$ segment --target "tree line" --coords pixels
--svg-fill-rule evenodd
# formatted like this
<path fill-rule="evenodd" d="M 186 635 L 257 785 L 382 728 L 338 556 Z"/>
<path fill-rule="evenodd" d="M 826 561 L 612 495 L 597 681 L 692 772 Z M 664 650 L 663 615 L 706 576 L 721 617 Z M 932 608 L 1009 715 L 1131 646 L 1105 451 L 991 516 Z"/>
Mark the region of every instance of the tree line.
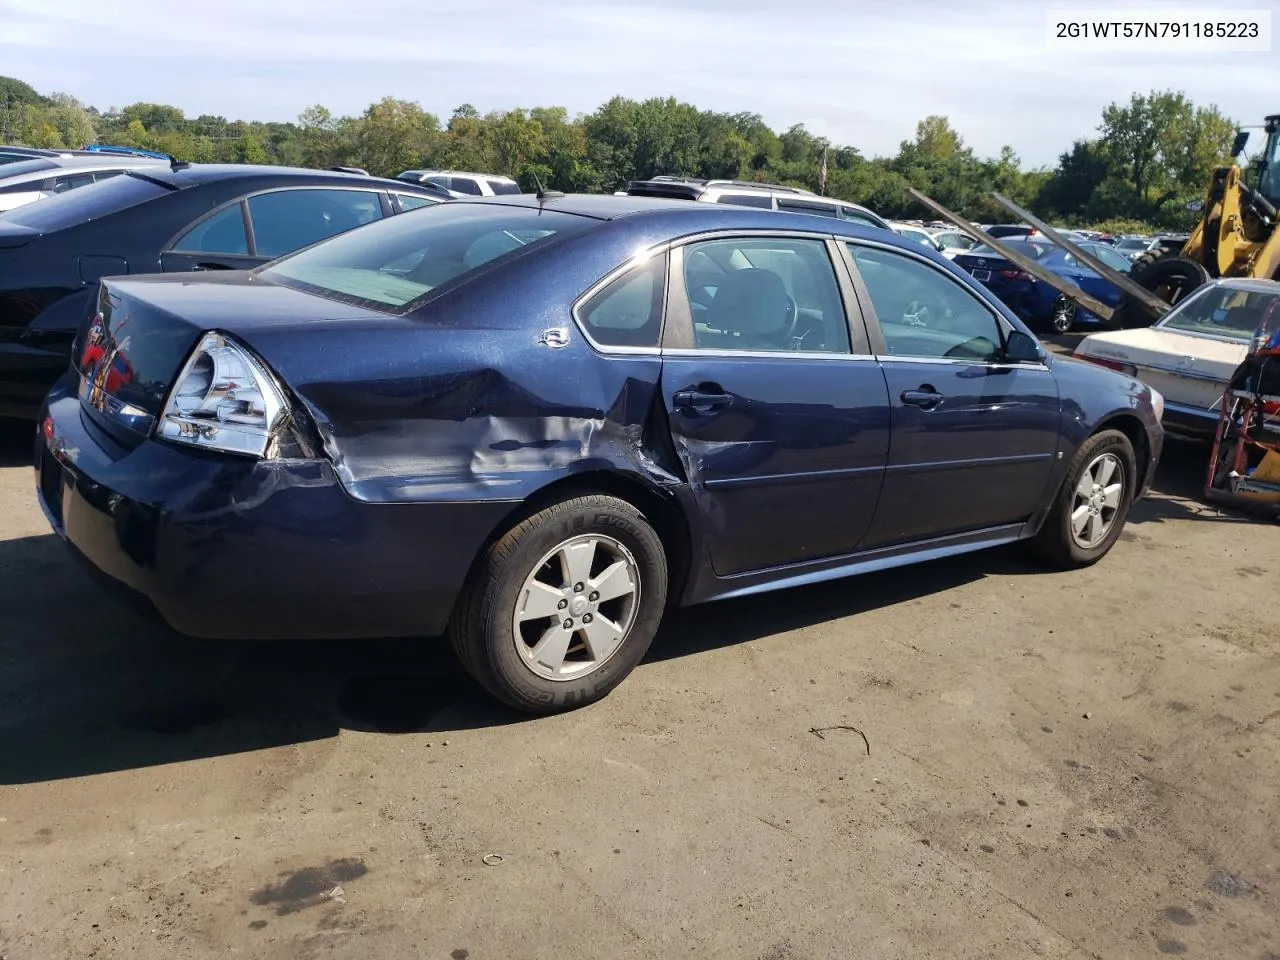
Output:
<path fill-rule="evenodd" d="M 932 216 L 906 192 L 912 186 L 977 222 L 1004 222 L 1011 217 L 989 197 L 994 189 L 1056 224 L 1120 230 L 1190 228 L 1199 217 L 1187 205 L 1203 197 L 1212 169 L 1228 160 L 1236 124 L 1213 106 L 1196 106 L 1180 91 L 1154 91 L 1105 107 L 1094 135 L 1074 141 L 1054 167 L 1026 170 L 1009 145 L 993 157 L 979 157 L 944 116 L 927 116 L 892 157 L 867 157 L 855 146 L 834 144 L 798 125 L 777 133 L 756 114 L 705 111 L 671 97 L 636 100 L 616 96 L 589 114 L 572 117 L 561 106 L 484 112 L 464 103 L 445 121 L 413 102 L 387 96 L 357 116 L 335 116 L 322 105 L 307 107 L 294 122 L 243 122 L 205 114 L 191 119 L 177 106 L 144 102 L 102 111 L 61 92 L 45 96 L 19 80 L 0 77 L 0 142 L 72 148 L 95 142 L 157 150 L 193 162 L 269 163 L 311 167 L 356 166 L 385 177 L 423 166 L 513 175 L 528 190 L 537 182 L 567 192 L 599 192 L 623 188 L 627 181 L 661 174 L 750 180 L 798 186 L 863 204 L 892 219 Z"/>

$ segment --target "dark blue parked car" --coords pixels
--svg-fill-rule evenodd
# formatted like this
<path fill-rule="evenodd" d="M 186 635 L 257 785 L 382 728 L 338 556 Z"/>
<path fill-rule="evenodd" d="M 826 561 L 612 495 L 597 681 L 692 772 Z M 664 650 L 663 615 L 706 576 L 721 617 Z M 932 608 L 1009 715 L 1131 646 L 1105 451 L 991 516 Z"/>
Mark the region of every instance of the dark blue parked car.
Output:
<path fill-rule="evenodd" d="M 978 246 L 955 257 L 954 262 L 974 276 L 1034 329 L 1065 333 L 1080 323 L 1099 323 L 1098 318 L 1069 300 L 1057 290 L 1031 276 L 990 247 Z M 1015 250 L 1110 306 L 1118 307 L 1124 296 L 1119 289 L 1065 250 L 1045 239 L 1019 238 L 1002 241 Z M 1076 241 L 1079 247 L 1117 272 L 1128 273 L 1133 263 L 1105 243 Z"/>
<path fill-rule="evenodd" d="M 56 532 L 125 592 L 141 592 L 177 630 L 207 638 L 424 636 L 447 630 L 465 667 L 494 695 L 529 712 L 556 711 L 604 697 L 642 658 L 668 606 L 738 596 L 1025 540 L 1061 568 L 1095 563 L 1118 538 L 1131 503 L 1148 485 L 1162 448 L 1160 397 L 1134 378 L 1047 354 L 1002 305 L 938 254 L 885 232 L 806 215 L 646 198 L 554 196 L 453 201 L 368 225 L 252 271 L 106 279 L 75 345 L 73 365 L 45 401 L 37 449 L 38 495 Z"/>

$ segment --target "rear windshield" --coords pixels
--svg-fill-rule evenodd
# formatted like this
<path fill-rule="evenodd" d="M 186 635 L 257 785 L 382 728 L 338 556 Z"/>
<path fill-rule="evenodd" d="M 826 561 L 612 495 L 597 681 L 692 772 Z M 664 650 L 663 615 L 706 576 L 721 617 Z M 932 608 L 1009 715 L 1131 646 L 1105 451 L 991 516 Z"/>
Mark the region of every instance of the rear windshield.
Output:
<path fill-rule="evenodd" d="M 489 262 L 518 255 L 562 235 L 578 233 L 596 223 L 591 219 L 553 211 L 470 202 L 444 203 L 409 214 L 392 217 L 335 237 L 261 268 L 258 272 L 266 279 L 320 296 L 397 314 L 409 312 L 427 300 L 435 290 L 458 281 Z"/>
<path fill-rule="evenodd" d="M 34 174 L 53 169 L 57 169 L 59 165 L 48 159 L 35 158 L 19 160 L 13 162 L 5 163 L 0 178 L 14 177 L 26 174 Z"/>
<path fill-rule="evenodd" d="M 93 219 L 99 219 L 154 198 L 172 192 L 169 188 L 131 173 L 127 173 L 57 195 L 40 202 L 25 205 L 0 215 L 0 221 L 14 223 L 42 232 L 55 231 Z"/>
<path fill-rule="evenodd" d="M 1268 292 L 1252 292 L 1226 287 L 1206 288 L 1203 293 L 1189 298 L 1157 324 L 1158 329 L 1228 338 L 1248 342 L 1266 319 L 1273 330 L 1280 313 L 1280 295 Z"/>
<path fill-rule="evenodd" d="M 1116 244 L 1117 249 L 1141 249 L 1146 247 L 1150 241 L 1139 239 L 1125 239 Z"/>

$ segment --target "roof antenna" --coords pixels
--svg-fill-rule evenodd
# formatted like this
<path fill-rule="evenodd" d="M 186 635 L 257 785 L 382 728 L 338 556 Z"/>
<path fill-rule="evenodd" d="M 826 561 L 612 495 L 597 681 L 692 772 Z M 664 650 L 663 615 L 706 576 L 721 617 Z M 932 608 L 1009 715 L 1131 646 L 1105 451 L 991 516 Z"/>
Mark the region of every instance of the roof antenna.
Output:
<path fill-rule="evenodd" d="M 190 162 L 178 160 L 172 155 L 167 155 L 171 169 L 174 172 L 190 167 Z"/>
<path fill-rule="evenodd" d="M 564 193 L 559 191 L 549 191 L 545 189 L 535 169 L 529 171 L 533 177 L 537 186 L 536 198 L 540 201 L 555 199 L 564 197 Z"/>

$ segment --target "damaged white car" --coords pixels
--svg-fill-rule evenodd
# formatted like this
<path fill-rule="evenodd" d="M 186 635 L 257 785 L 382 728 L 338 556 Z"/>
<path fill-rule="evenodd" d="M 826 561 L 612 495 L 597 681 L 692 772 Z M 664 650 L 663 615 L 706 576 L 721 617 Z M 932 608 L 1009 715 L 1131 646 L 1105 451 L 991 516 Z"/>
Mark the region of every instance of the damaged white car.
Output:
<path fill-rule="evenodd" d="M 1280 315 L 1280 284 L 1274 281 L 1236 278 L 1215 280 L 1201 287 L 1150 328 L 1098 333 L 1082 339 L 1073 356 L 1132 375 L 1159 391 L 1165 398 L 1163 421 L 1168 432 L 1194 438 L 1212 438 L 1218 422 L 1220 401 L 1227 382 L 1246 355 L 1253 335 L 1267 320 Z"/>

